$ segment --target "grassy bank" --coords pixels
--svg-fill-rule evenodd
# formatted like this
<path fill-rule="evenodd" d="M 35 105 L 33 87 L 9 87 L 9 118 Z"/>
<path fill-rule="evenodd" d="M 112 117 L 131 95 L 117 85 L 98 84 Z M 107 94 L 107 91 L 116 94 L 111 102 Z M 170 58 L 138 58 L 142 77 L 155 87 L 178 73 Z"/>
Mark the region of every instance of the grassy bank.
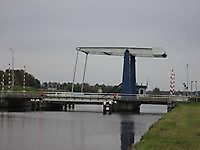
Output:
<path fill-rule="evenodd" d="M 170 112 L 168 113 L 155 124 L 152 127 L 143 137 L 141 141 L 135 145 L 133 149 L 144 150 L 195 150 L 199 150 L 200 148 L 200 103 L 190 103 L 186 104 L 181 104 L 179 105 Z"/>

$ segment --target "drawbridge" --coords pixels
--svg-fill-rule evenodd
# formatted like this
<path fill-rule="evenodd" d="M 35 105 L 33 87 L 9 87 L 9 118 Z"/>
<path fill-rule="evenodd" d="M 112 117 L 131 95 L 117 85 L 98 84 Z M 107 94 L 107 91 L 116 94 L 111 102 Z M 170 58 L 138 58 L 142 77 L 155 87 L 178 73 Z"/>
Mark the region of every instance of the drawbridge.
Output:
<path fill-rule="evenodd" d="M 73 82 L 72 85 L 72 93 L 74 90 L 74 85 L 77 67 L 78 58 L 79 52 L 84 52 L 82 53 L 86 54 L 85 60 L 84 71 L 83 75 L 82 82 L 81 92 L 83 92 L 86 70 L 88 55 L 98 55 L 115 56 L 124 57 L 123 71 L 122 84 L 122 88 L 121 93 L 124 94 L 136 94 L 136 57 L 140 57 L 159 58 L 166 58 L 167 56 L 166 52 L 161 48 L 151 47 L 146 48 L 138 47 L 77 47 L 76 49 L 77 51 L 76 60 L 74 68 Z"/>
<path fill-rule="evenodd" d="M 125 111 L 130 110 L 130 111 L 138 109 L 140 104 L 135 101 L 137 101 L 136 90 L 136 58 L 139 57 L 160 58 L 166 58 L 167 56 L 166 52 L 161 48 L 149 47 L 98 47 L 77 47 L 76 49 L 77 51 L 75 64 L 74 68 L 74 72 L 72 86 L 72 93 L 74 93 L 74 85 L 76 74 L 78 58 L 80 52 L 84 53 L 86 55 L 85 60 L 83 77 L 82 80 L 81 93 L 83 93 L 84 85 L 88 55 L 96 55 L 115 56 L 124 57 L 123 72 L 122 81 L 120 94 L 124 95 L 120 97 L 120 101 L 117 102 L 117 110 L 123 110 Z M 125 96 L 127 95 L 135 95 L 133 96 Z"/>
<path fill-rule="evenodd" d="M 108 108 L 108 110 L 112 110 L 112 107 L 116 111 L 132 111 L 136 110 L 138 113 L 139 106 L 144 103 L 157 104 L 168 104 L 172 102 L 170 97 L 153 97 L 146 95 L 137 95 L 136 92 L 136 57 L 162 58 L 166 58 L 167 56 L 166 52 L 161 48 L 150 48 L 128 47 L 77 47 L 76 49 L 77 51 L 75 64 L 74 69 L 72 88 L 72 92 L 68 93 L 63 92 L 47 93 L 43 93 L 43 95 L 37 95 L 25 92 L 26 93 L 1 93 L 1 100 L 0 107 L 4 105 L 17 105 L 15 104 L 24 105 L 30 105 L 35 109 L 43 107 L 56 107 L 61 108 L 64 106 L 65 110 L 68 107 L 74 107 L 74 104 L 94 104 L 103 105 L 103 112 Z M 120 93 L 115 93 L 114 95 L 109 93 L 83 93 L 84 85 L 86 70 L 88 55 L 94 55 L 117 56 L 124 58 L 123 70 L 122 83 L 120 84 L 121 88 Z M 77 67 L 78 57 L 80 52 L 86 54 L 84 67 L 84 71 L 82 81 L 81 92 L 79 93 L 74 92 L 74 85 Z M 12 101 L 8 100 L 12 99 Z"/>

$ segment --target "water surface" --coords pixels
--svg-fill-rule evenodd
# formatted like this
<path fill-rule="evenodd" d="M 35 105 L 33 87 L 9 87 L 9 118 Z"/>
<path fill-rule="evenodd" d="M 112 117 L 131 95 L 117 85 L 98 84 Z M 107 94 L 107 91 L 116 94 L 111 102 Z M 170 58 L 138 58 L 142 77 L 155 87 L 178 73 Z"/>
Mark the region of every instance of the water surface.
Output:
<path fill-rule="evenodd" d="M 0 150 L 128 150 L 128 146 L 132 143 L 138 142 L 142 135 L 147 131 L 149 127 L 161 117 L 161 114 L 121 114 L 103 115 L 101 106 L 77 106 L 76 111 L 68 112 L 0 112 Z"/>

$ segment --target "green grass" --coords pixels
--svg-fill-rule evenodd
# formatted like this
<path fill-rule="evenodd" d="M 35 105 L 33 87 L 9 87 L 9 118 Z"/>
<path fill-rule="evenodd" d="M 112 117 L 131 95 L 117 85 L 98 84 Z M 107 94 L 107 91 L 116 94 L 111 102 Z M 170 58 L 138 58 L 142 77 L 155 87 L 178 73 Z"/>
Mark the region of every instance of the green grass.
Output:
<path fill-rule="evenodd" d="M 170 112 L 161 118 L 158 122 L 154 124 L 150 130 L 144 135 L 141 141 L 134 146 L 136 149 L 141 150 L 195 150 L 200 150 L 200 103 L 190 103 L 186 104 L 181 104 L 176 107 Z"/>

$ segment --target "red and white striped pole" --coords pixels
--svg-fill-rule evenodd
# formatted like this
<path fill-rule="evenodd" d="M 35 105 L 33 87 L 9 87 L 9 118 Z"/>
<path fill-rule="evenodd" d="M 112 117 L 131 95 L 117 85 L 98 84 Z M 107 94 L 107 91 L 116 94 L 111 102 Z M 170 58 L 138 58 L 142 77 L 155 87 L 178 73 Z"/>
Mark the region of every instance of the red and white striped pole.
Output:
<path fill-rule="evenodd" d="M 3 71 L 1 84 L 2 86 L 2 90 L 1 88 L 2 92 L 4 91 L 4 87 L 5 83 L 4 85 L 5 80 L 5 76 Z"/>
<path fill-rule="evenodd" d="M 25 68 L 26 68 L 24 64 L 24 69 L 23 82 L 23 91 L 24 93 L 26 89 L 25 84 L 26 86 L 26 75 Z"/>
<path fill-rule="evenodd" d="M 8 76 L 8 90 L 12 89 L 11 88 L 11 72 L 10 65 L 9 63 Z"/>
<path fill-rule="evenodd" d="M 175 93 L 175 74 L 173 69 L 171 70 L 170 81 L 170 95 L 174 95 Z"/>

